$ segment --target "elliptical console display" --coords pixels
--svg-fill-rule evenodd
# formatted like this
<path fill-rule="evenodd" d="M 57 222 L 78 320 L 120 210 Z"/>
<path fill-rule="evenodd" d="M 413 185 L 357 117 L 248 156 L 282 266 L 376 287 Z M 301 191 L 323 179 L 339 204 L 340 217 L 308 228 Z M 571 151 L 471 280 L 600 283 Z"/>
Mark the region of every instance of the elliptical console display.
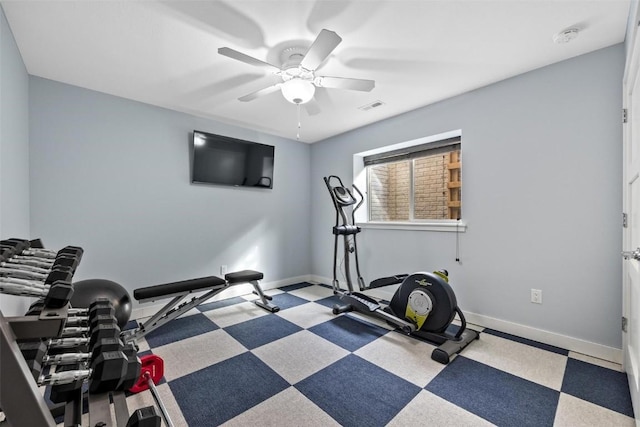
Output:
<path fill-rule="evenodd" d="M 333 314 L 355 311 L 382 319 L 397 327 L 406 333 L 422 338 L 439 346 L 432 353 L 432 359 L 444 364 L 448 364 L 452 356 L 460 352 L 474 340 L 479 338 L 478 332 L 467 328 L 464 315 L 458 307 L 455 294 L 448 282 L 448 272 L 444 270 L 433 272 L 419 272 L 411 274 L 403 274 L 374 280 L 369 286 L 365 285 L 359 267 L 356 235 L 362 231 L 355 223 L 355 211 L 363 205 L 364 198 L 359 189 L 353 184 L 353 192 L 343 184 L 340 178 L 334 175 L 323 178 L 336 210 L 336 221 L 333 228 L 334 242 L 333 279 L 332 283 L 334 294 L 340 295 L 340 299 L 344 304 L 338 304 L 333 307 Z M 383 306 L 375 299 L 361 292 L 366 290 L 399 283 L 399 287 L 393 296 L 389 306 Z M 337 266 L 339 236 L 343 237 L 345 275 L 348 290 L 341 289 L 337 276 Z M 360 293 L 353 290 L 350 268 L 350 253 L 354 255 Z M 450 326 L 457 315 L 461 324 L 455 332 L 450 332 Z M 353 205 L 350 216 L 344 209 Z"/>

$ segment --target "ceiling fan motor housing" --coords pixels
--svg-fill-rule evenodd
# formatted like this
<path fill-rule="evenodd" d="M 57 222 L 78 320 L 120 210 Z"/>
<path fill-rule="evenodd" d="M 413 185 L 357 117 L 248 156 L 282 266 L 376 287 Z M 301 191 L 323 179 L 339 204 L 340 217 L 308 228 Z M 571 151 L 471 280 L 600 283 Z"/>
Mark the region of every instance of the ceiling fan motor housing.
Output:
<path fill-rule="evenodd" d="M 219 48 L 218 53 L 248 64 L 260 67 L 282 78 L 282 83 L 278 83 L 251 93 L 237 99 L 243 102 L 247 102 L 257 98 L 280 90 L 285 98 L 290 102 L 298 105 L 306 103 L 313 99 L 317 87 L 322 87 L 363 91 L 371 91 L 376 83 L 371 80 L 338 77 L 316 76 L 315 73 L 317 69 L 329 56 L 343 39 L 334 32 L 323 28 L 309 48 L 295 45 L 283 49 L 280 54 L 281 66 L 277 66 L 226 47 Z"/>

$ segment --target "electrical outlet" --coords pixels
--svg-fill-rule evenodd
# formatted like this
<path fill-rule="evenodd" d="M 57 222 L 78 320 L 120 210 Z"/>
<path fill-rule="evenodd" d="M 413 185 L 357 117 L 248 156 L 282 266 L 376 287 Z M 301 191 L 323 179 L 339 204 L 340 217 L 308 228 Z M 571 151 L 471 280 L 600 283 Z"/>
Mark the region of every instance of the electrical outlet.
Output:
<path fill-rule="evenodd" d="M 534 303 L 538 304 L 542 304 L 542 290 L 536 289 L 531 289 L 531 302 Z"/>
<path fill-rule="evenodd" d="M 221 265 L 220 268 L 220 273 L 223 277 L 227 272 L 227 265 Z"/>

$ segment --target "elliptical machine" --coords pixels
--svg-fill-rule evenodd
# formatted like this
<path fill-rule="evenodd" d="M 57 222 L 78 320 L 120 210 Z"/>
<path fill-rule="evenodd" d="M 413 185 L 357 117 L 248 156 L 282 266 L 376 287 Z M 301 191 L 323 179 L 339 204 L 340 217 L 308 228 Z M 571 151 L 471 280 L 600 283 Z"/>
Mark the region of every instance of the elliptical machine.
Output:
<path fill-rule="evenodd" d="M 334 242 L 333 277 L 332 285 L 334 293 L 338 295 L 343 303 L 334 305 L 332 313 L 337 314 L 354 311 L 384 320 L 406 333 L 426 340 L 439 346 L 432 352 L 432 359 L 443 364 L 448 364 L 452 355 L 461 351 L 474 340 L 479 338 L 478 332 L 467 328 L 465 317 L 457 305 L 457 301 L 452 288 L 448 283 L 448 274 L 445 269 L 433 273 L 425 272 L 398 275 L 376 279 L 366 286 L 359 267 L 356 235 L 361 232 L 361 228 L 355 225 L 355 211 L 363 205 L 364 197 L 360 190 L 353 184 L 353 188 L 358 198 L 344 185 L 339 177 L 333 175 L 323 178 L 332 199 L 336 212 L 336 222 L 333 228 Z M 375 299 L 366 295 L 362 291 L 391 285 L 401 283 L 391 300 L 388 306 L 383 306 Z M 345 276 L 348 290 L 341 290 L 337 275 L 337 266 L 339 236 L 343 237 Z M 354 254 L 359 292 L 354 291 L 350 268 L 350 256 Z M 455 334 L 447 330 L 457 314 L 461 324 Z M 346 208 L 353 206 L 350 217 L 346 212 Z"/>

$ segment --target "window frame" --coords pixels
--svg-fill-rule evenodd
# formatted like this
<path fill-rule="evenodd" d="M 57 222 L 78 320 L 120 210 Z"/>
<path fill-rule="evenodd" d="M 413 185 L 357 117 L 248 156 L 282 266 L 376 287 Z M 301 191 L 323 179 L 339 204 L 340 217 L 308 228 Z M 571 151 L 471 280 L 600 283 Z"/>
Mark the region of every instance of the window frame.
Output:
<path fill-rule="evenodd" d="M 417 150 L 418 146 L 430 144 L 436 150 L 443 145 L 438 142 L 457 138 L 461 151 L 462 137 L 461 129 L 431 136 L 408 141 L 358 153 L 353 155 L 353 181 L 359 188 L 364 189 L 365 204 L 366 208 L 356 212 L 356 224 L 362 228 L 422 231 L 440 231 L 461 233 L 466 231 L 467 225 L 463 219 L 412 219 L 401 221 L 370 221 L 370 215 L 371 206 L 368 199 L 369 189 L 368 169 L 365 165 L 365 157 L 374 156 L 382 158 L 387 154 L 401 150 Z M 410 168 L 410 218 L 413 218 L 414 199 L 414 167 L 413 162 L 414 158 L 410 158 L 412 162 Z"/>

